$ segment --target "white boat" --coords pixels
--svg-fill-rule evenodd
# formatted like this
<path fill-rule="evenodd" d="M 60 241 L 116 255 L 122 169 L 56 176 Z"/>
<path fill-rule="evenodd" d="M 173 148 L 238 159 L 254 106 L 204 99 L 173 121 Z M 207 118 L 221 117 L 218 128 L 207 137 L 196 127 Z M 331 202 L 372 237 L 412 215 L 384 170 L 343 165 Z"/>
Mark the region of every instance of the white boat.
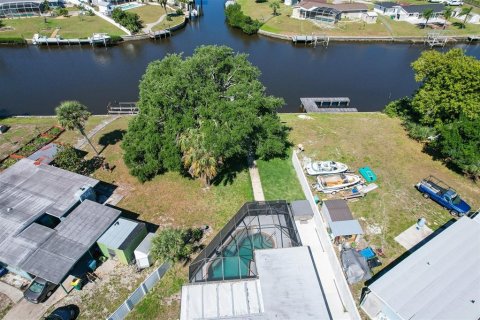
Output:
<path fill-rule="evenodd" d="M 316 190 L 325 193 L 334 193 L 352 187 L 361 182 L 361 177 L 357 175 L 350 173 L 338 173 L 340 174 L 335 174 L 318 176 L 317 179 Z"/>
<path fill-rule="evenodd" d="M 308 175 L 314 176 L 318 175 L 335 174 L 344 172 L 348 170 L 348 166 L 342 163 L 333 161 L 312 161 L 307 157 L 304 161 L 304 168 Z"/>

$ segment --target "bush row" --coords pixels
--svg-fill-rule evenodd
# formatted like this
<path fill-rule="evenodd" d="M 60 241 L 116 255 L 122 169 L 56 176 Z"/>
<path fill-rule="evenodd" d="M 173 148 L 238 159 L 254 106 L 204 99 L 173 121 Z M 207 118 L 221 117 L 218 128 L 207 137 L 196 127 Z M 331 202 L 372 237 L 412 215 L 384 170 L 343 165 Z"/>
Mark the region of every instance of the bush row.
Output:
<path fill-rule="evenodd" d="M 16 37 L 0 36 L 0 44 L 26 44 L 26 40 L 24 38 L 20 37 Z"/>
<path fill-rule="evenodd" d="M 137 33 L 142 28 L 142 24 L 138 15 L 138 14 L 130 12 L 126 12 L 122 10 L 119 8 L 115 8 L 112 12 L 112 19 L 133 33 Z"/>
<path fill-rule="evenodd" d="M 236 3 L 228 6 L 225 10 L 226 17 L 227 23 L 231 26 L 236 28 L 240 28 L 244 33 L 249 34 L 253 34 L 257 33 L 259 29 L 263 24 L 257 20 L 253 20 L 251 17 L 247 16 L 241 11 L 241 6 Z"/>

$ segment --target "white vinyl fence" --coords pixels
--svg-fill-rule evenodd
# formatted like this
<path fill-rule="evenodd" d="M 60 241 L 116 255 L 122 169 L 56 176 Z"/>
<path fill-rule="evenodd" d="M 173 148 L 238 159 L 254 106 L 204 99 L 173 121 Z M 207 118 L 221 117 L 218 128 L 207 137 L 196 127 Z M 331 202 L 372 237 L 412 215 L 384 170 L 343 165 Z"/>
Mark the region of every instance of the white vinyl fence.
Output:
<path fill-rule="evenodd" d="M 122 303 L 118 309 L 107 318 L 107 320 L 121 320 L 125 318 L 128 314 L 141 300 L 163 276 L 170 267 L 167 263 L 163 263 L 160 267 L 153 271 L 129 297 Z"/>
<path fill-rule="evenodd" d="M 338 288 L 339 294 L 344 304 L 346 310 L 354 320 L 360 320 L 361 318 L 341 267 L 340 263 L 335 252 L 331 241 L 328 235 L 326 226 L 321 217 L 318 206 L 315 202 L 310 186 L 306 177 L 305 176 L 302 166 L 295 150 L 293 153 L 292 160 L 297 176 L 301 184 L 304 193 L 314 211 L 314 216 L 320 240 L 330 262 Z"/>

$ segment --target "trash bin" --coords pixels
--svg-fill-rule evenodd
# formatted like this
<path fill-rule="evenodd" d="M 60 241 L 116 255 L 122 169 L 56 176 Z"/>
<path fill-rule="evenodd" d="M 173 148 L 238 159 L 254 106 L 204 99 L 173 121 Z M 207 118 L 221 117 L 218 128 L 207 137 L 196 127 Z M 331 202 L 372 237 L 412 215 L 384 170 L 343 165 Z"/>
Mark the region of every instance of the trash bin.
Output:
<path fill-rule="evenodd" d="M 96 260 L 90 260 L 88 264 L 88 267 L 91 271 L 95 271 L 97 267 L 97 263 Z"/>

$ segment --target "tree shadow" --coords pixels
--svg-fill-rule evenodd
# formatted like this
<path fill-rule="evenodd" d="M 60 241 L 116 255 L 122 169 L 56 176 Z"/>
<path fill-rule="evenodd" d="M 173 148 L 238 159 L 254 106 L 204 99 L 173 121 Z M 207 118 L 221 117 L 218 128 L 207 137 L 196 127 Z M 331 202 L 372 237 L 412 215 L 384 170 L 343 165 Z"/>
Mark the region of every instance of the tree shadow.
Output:
<path fill-rule="evenodd" d="M 220 171 L 217 175 L 210 183 L 215 186 L 224 185 L 222 186 L 231 185 L 237 177 L 237 174 L 247 169 L 248 169 L 248 160 L 244 157 L 237 157 L 230 160 L 224 164 Z"/>
<path fill-rule="evenodd" d="M 102 149 L 98 152 L 101 153 L 106 149 L 104 148 L 108 147 L 110 145 L 114 145 L 121 141 L 123 138 L 126 132 L 126 130 L 120 129 L 116 129 L 101 136 L 98 142 L 98 144 L 102 146 Z"/>
<path fill-rule="evenodd" d="M 434 144 L 430 143 L 425 143 L 422 149 L 422 151 L 432 157 L 433 160 L 441 161 L 448 169 L 460 175 L 465 175 L 465 172 L 457 165 L 446 159 L 445 158 L 437 148 L 435 148 Z"/>

